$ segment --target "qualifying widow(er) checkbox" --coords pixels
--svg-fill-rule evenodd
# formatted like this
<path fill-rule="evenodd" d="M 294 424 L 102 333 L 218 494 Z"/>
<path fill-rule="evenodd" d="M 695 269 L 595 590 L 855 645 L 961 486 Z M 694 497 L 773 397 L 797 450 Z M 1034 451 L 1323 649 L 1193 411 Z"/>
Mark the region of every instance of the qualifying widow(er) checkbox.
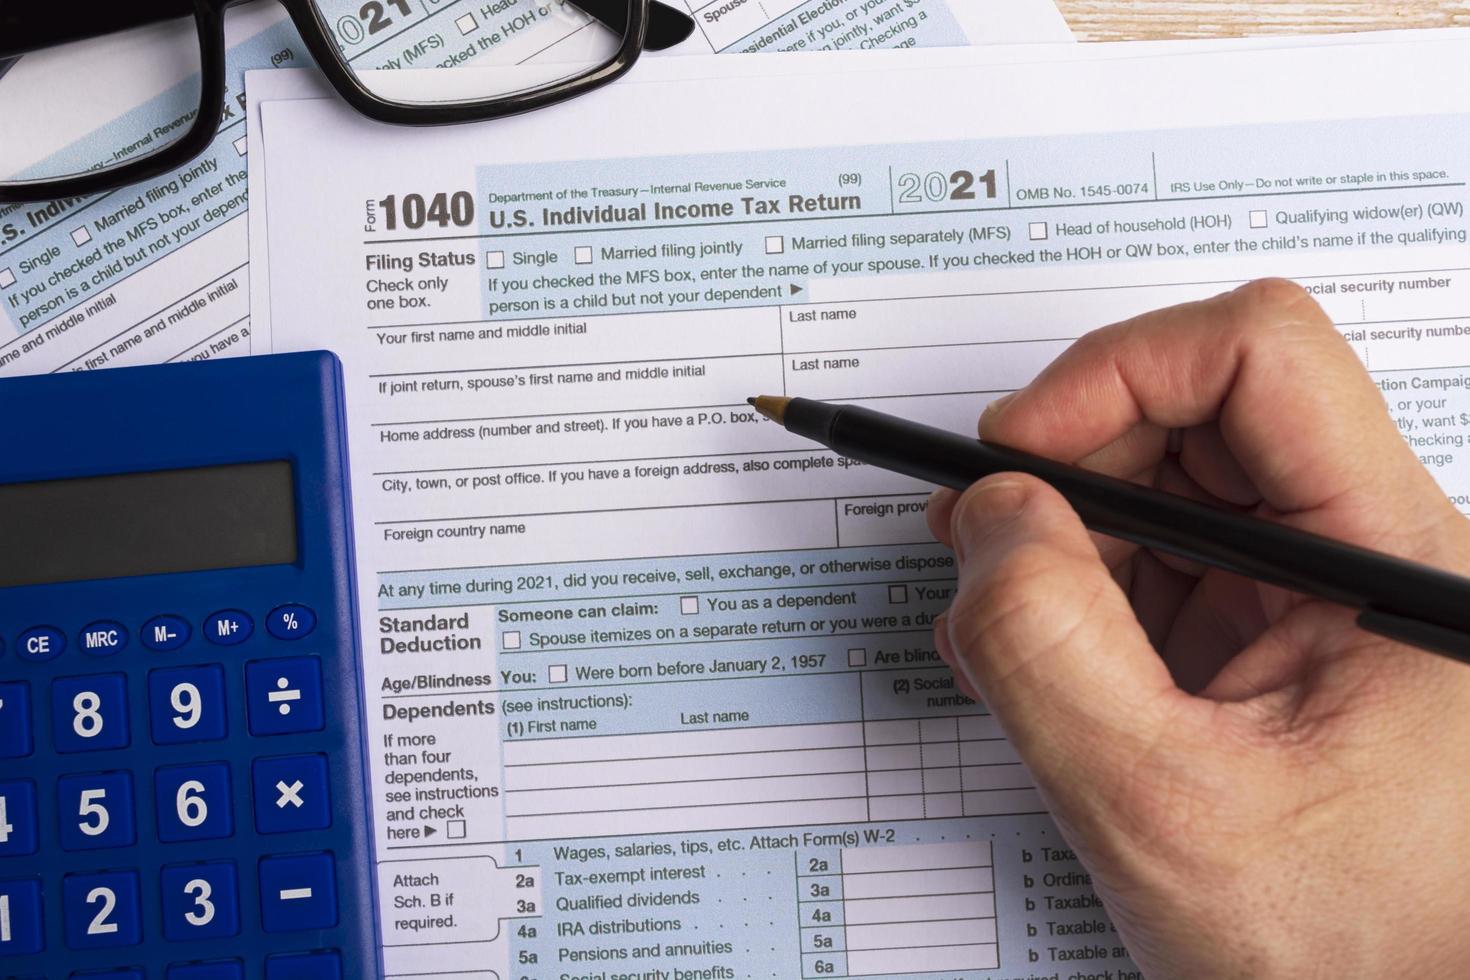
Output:
<path fill-rule="evenodd" d="M 1262 209 L 1249 211 L 1249 226 L 1253 229 L 1261 229 L 1266 228 L 1268 224 L 1267 211 Z"/>
<path fill-rule="evenodd" d="M 522 636 L 519 630 L 513 631 L 503 631 L 501 641 L 501 648 L 504 650 L 515 650 L 521 648 Z"/>
<path fill-rule="evenodd" d="M 680 610 L 682 615 L 695 615 L 699 613 L 699 601 L 697 596 L 684 596 L 680 598 Z"/>
<path fill-rule="evenodd" d="M 485 265 L 486 269 L 493 270 L 503 269 L 505 266 L 505 253 L 501 250 L 494 250 L 485 252 Z"/>
<path fill-rule="evenodd" d="M 92 237 L 87 228 L 83 226 L 72 231 L 70 236 L 76 246 L 82 246 L 90 242 Z"/>

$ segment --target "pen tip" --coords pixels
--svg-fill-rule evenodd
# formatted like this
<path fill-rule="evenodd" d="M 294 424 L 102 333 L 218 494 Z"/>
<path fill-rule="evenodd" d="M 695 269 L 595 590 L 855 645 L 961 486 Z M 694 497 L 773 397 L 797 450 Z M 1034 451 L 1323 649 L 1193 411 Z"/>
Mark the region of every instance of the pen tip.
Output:
<path fill-rule="evenodd" d="M 757 406 L 757 399 L 754 395 L 746 399 L 747 403 L 753 406 Z"/>
<path fill-rule="evenodd" d="M 788 405 L 791 399 L 786 397 L 763 395 L 746 399 L 760 414 L 780 424 L 784 424 L 784 416 Z"/>

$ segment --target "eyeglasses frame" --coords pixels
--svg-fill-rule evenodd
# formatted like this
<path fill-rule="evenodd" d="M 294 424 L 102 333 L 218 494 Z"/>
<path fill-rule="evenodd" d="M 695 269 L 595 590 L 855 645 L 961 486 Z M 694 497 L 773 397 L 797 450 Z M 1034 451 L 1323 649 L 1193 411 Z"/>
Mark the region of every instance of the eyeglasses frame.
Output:
<path fill-rule="evenodd" d="M 353 109 L 374 120 L 400 125 L 432 126 L 484 121 L 532 111 L 574 98 L 616 80 L 632 68 L 644 49 L 649 21 L 650 0 L 626 0 L 628 7 L 622 42 L 610 59 L 598 67 L 569 78 L 523 91 L 476 101 L 439 104 L 402 103 L 380 97 L 363 86 L 347 62 L 312 0 L 281 0 L 309 52 L 334 89 Z M 224 13 L 231 0 L 191 0 L 200 48 L 200 104 L 195 120 L 180 138 L 156 152 L 115 167 L 58 178 L 0 184 L 0 204 L 26 203 L 84 196 L 109 191 L 168 173 L 205 152 L 219 132 L 227 79 Z"/>

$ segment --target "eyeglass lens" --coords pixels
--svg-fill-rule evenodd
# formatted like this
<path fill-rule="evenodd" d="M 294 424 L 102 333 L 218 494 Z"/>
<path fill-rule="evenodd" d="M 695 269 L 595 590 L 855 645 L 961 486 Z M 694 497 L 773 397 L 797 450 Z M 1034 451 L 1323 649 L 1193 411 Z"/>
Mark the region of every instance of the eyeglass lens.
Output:
<path fill-rule="evenodd" d="M 345 64 L 364 88 L 380 98 L 409 105 L 476 102 L 555 85 L 598 69 L 612 59 L 624 39 L 566 0 L 451 0 L 427 3 L 393 0 L 313 0 L 320 19 Z M 426 72 L 421 69 L 460 68 L 455 72 Z"/>
<path fill-rule="evenodd" d="M 201 49 L 195 21 L 189 16 L 110 35 L 58 45 L 11 59 L 0 74 L 0 183 L 58 179 L 118 166 L 163 151 L 188 133 L 201 109 Z"/>

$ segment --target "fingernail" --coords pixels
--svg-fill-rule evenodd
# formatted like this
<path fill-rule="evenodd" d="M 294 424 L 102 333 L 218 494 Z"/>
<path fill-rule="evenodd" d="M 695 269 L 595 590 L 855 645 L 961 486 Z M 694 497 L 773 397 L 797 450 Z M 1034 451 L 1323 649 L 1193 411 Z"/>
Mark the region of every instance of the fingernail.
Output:
<path fill-rule="evenodd" d="M 955 548 L 961 563 L 965 560 L 968 548 L 979 544 L 997 528 L 1009 522 L 1023 511 L 1028 495 L 1028 487 L 1020 481 L 1007 479 L 989 479 L 969 489 L 955 513 Z"/>
<path fill-rule="evenodd" d="M 982 412 L 982 420 L 992 420 L 997 418 L 1015 398 L 1018 392 L 1012 392 L 990 402 Z"/>

